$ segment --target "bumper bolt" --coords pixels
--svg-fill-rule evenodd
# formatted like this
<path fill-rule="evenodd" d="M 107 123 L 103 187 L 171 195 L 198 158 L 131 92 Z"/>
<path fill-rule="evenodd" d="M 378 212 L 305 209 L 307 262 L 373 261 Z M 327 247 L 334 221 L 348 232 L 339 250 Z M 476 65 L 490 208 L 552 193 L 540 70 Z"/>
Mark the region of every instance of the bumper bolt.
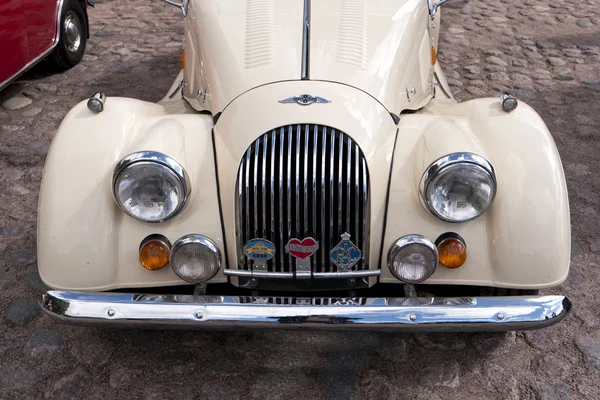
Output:
<path fill-rule="evenodd" d="M 505 317 L 504 313 L 500 312 L 497 315 L 497 319 L 499 320 L 503 320 Z"/>
<path fill-rule="evenodd" d="M 115 315 L 115 311 L 111 309 L 112 310 L 108 310 L 107 314 L 109 317 L 113 317 Z"/>
<path fill-rule="evenodd" d="M 412 321 L 416 321 L 417 318 L 415 314 L 411 314 L 409 317 L 409 320 Z"/>
<path fill-rule="evenodd" d="M 201 319 L 203 318 L 203 314 L 201 312 L 197 312 L 195 315 L 195 316 L 197 319 Z"/>

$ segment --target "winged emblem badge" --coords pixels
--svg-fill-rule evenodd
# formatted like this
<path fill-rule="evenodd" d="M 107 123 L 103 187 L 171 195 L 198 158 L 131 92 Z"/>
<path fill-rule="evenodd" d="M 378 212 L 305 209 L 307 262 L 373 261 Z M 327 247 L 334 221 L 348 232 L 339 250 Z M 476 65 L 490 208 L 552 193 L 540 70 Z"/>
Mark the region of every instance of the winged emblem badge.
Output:
<path fill-rule="evenodd" d="M 307 94 L 300 94 L 302 95 L 290 97 L 279 101 L 281 103 L 296 103 L 302 105 L 309 105 L 315 103 L 330 103 L 330 101 L 324 98 Z"/>

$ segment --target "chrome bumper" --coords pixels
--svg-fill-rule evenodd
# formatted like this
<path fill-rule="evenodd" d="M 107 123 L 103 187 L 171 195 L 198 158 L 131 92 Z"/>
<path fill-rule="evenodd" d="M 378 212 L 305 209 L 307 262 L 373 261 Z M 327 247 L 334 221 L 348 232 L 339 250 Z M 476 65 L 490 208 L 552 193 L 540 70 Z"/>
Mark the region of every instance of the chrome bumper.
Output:
<path fill-rule="evenodd" d="M 218 329 L 272 328 L 297 329 L 357 329 L 415 331 L 498 331 L 536 329 L 552 325 L 562 320 L 572 307 L 570 301 L 563 296 L 483 297 L 459 298 L 358 298 L 348 299 L 243 297 L 227 296 L 160 295 L 91 292 L 50 291 L 43 296 L 41 306 L 48 315 L 63 322 L 94 325 L 153 328 Z"/>

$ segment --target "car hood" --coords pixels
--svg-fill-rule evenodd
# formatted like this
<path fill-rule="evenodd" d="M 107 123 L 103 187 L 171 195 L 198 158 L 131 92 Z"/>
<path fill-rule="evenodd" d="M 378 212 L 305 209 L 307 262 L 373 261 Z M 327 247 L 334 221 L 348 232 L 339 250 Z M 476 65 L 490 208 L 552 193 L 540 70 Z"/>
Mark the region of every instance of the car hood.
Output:
<path fill-rule="evenodd" d="M 436 45 L 438 14 L 431 25 L 426 1 L 420 0 L 334 0 L 310 2 L 310 12 L 306 13 L 303 1 L 247 0 L 203 0 L 191 2 L 186 23 L 186 97 L 195 108 L 209 110 L 215 114 L 221 111 L 238 96 L 254 88 L 270 83 L 302 79 L 304 20 L 305 15 L 309 16 L 308 64 L 308 79 L 335 82 L 356 87 L 375 98 L 391 112 L 398 113 L 404 109 L 420 108 L 431 97 L 433 73 L 431 62 L 431 47 Z M 293 96 L 302 93 L 289 93 Z"/>

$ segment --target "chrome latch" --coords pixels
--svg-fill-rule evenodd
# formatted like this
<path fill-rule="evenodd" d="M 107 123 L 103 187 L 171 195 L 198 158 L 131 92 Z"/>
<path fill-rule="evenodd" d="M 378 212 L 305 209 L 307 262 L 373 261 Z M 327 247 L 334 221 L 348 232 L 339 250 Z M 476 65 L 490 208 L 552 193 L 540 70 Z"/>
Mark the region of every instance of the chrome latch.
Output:
<path fill-rule="evenodd" d="M 205 90 L 198 90 L 198 92 L 197 97 L 203 96 L 202 97 L 202 101 L 203 105 L 206 101 L 206 100 L 208 93 L 208 89 L 203 89 Z"/>
<path fill-rule="evenodd" d="M 415 95 L 416 94 L 416 90 L 415 87 L 411 87 L 413 88 L 407 88 L 406 91 L 407 98 L 408 102 L 411 102 L 411 95 Z"/>

